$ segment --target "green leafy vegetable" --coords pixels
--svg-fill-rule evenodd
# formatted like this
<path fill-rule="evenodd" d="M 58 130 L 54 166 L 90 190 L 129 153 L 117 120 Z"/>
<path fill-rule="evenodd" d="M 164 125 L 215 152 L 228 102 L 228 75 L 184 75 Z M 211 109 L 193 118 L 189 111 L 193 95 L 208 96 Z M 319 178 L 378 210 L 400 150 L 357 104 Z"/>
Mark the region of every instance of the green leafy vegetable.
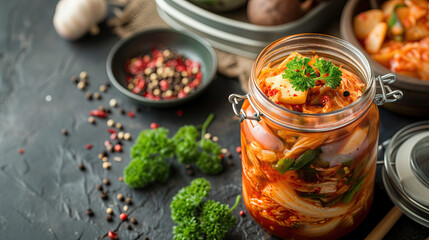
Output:
<path fill-rule="evenodd" d="M 324 80 L 326 85 L 334 89 L 340 85 L 342 73 L 338 66 L 337 68 L 332 62 L 321 59 L 317 59 L 313 66 L 320 72 L 320 76 L 318 78 L 316 70 L 308 63 L 312 60 L 310 58 L 302 57 L 296 57 L 287 63 L 286 66 L 285 73 L 281 76 L 285 79 L 289 79 L 292 86 L 296 91 L 305 91 L 310 88 L 314 87 L 317 80 Z"/>
<path fill-rule="evenodd" d="M 192 181 L 190 185 L 180 190 L 174 197 L 170 205 L 172 220 L 178 225 L 173 227 L 174 240 L 185 240 L 194 239 L 198 240 L 203 239 L 209 240 L 214 239 L 223 239 L 225 236 L 228 230 L 236 224 L 236 219 L 231 213 L 237 206 L 240 200 L 240 196 L 237 196 L 235 205 L 231 208 L 224 204 L 211 200 L 209 200 L 203 203 L 203 199 L 208 195 L 211 187 L 209 182 L 203 178 L 199 178 Z"/>
<path fill-rule="evenodd" d="M 124 171 L 124 182 L 133 188 L 142 188 L 154 182 L 165 182 L 170 174 L 170 164 L 166 161 L 176 155 L 180 163 L 184 164 L 195 163 L 204 173 L 211 174 L 217 174 L 222 170 L 221 147 L 216 143 L 204 138 L 205 133 L 212 120 L 214 119 L 214 114 L 210 114 L 202 126 L 201 135 L 201 140 L 197 142 L 197 138 L 200 133 L 195 126 L 189 125 L 185 125 L 179 129 L 173 138 L 168 139 L 168 130 L 164 128 L 151 129 L 142 131 L 131 149 L 130 155 L 132 160 Z"/>
<path fill-rule="evenodd" d="M 200 232 L 201 232 L 197 219 L 194 217 L 187 217 L 189 218 L 184 218 L 180 224 L 176 226 L 173 227 L 173 235 L 174 235 L 173 239 L 176 240 L 191 240 L 189 239 L 196 240 L 202 240 L 204 239 Z"/>
<path fill-rule="evenodd" d="M 284 159 L 280 159 L 273 167 L 281 174 L 283 174 L 288 171 L 289 171 L 291 166 L 295 163 L 295 160 L 291 158 L 282 158 Z"/>
<path fill-rule="evenodd" d="M 216 239 L 223 239 L 230 228 L 236 225 L 236 219 L 231 213 L 238 205 L 240 198 L 239 194 L 233 207 L 229 208 L 229 206 L 213 200 L 209 200 L 204 203 L 200 218 L 202 232 L 204 232 L 207 240 Z"/>
<path fill-rule="evenodd" d="M 124 182 L 132 188 L 143 188 L 151 183 L 158 182 L 162 183 L 166 181 L 170 174 L 170 166 L 160 155 L 155 157 L 140 157 L 142 158 L 132 160 L 129 165 L 125 168 L 124 173 Z"/>
<path fill-rule="evenodd" d="M 177 157 L 179 162 L 185 164 L 193 163 L 198 156 L 198 145 L 196 141 L 199 134 L 199 132 L 195 126 L 187 125 L 180 128 L 176 134 L 172 139 L 175 145 L 175 153 Z"/>
<path fill-rule="evenodd" d="M 342 73 L 340 69 L 331 62 L 324 59 L 316 59 L 316 63 L 315 61 L 314 66 L 315 67 L 319 70 L 320 74 L 320 78 L 321 78 L 325 81 L 326 85 L 332 88 L 332 89 L 336 89 L 339 85 L 340 87 Z M 318 80 L 320 79 L 315 79 Z"/>
<path fill-rule="evenodd" d="M 131 149 L 131 153 L 130 153 L 132 160 L 124 170 L 124 182 L 132 188 L 141 188 L 145 187 L 151 183 L 158 182 L 164 183 L 170 175 L 170 165 L 165 160 L 165 158 L 171 157 L 174 151 L 170 141 L 167 136 L 168 134 L 168 130 L 164 128 L 158 128 L 158 129 L 142 131 Z"/>
<path fill-rule="evenodd" d="M 405 32 L 405 28 L 404 27 L 401 23 L 396 13 L 396 10 L 401 7 L 406 7 L 406 5 L 402 4 L 396 4 L 393 9 L 388 21 L 388 33 L 390 38 L 396 41 L 403 41 L 403 36 Z"/>
<path fill-rule="evenodd" d="M 174 196 L 172 201 L 170 205 L 171 211 L 171 216 L 174 222 L 179 223 L 183 221 L 188 218 L 193 217 L 201 204 L 203 199 L 209 194 L 211 187 L 210 183 L 206 179 L 202 178 L 198 178 L 193 180 L 190 185 L 182 189 Z"/>
<path fill-rule="evenodd" d="M 149 157 L 153 155 L 159 155 L 163 157 L 172 157 L 174 153 L 174 146 L 172 142 L 168 137 L 168 130 L 164 128 L 160 127 L 161 128 L 144 130 L 139 134 L 139 136 L 131 149 L 131 155 L 130 153 L 132 159 L 143 157 Z"/>
<path fill-rule="evenodd" d="M 346 193 L 344 196 L 344 200 L 343 198 L 344 203 L 349 203 L 352 199 L 355 194 L 360 190 L 363 184 L 366 177 L 366 174 L 365 174 L 356 181 Z"/>
<path fill-rule="evenodd" d="M 293 170 L 298 170 L 302 168 L 308 164 L 316 159 L 321 152 L 321 151 L 322 150 L 318 149 L 312 150 L 310 149 L 306 151 L 296 160 L 295 160 L 291 158 L 284 158 L 278 161 L 273 167 L 281 174 L 283 174 L 288 171 Z"/>

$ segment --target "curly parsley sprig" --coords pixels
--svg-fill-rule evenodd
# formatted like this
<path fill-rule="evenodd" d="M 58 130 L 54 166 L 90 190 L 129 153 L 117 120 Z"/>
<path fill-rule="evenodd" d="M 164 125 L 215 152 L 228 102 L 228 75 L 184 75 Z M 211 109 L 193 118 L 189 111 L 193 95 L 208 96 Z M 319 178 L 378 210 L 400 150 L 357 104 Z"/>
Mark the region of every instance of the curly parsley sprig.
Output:
<path fill-rule="evenodd" d="M 281 76 L 285 79 L 289 79 L 292 86 L 296 91 L 301 91 L 303 92 L 310 88 L 314 87 L 317 80 L 324 80 L 326 85 L 334 89 L 340 85 L 342 73 L 340 69 L 331 62 L 324 59 L 317 59 L 313 65 L 320 73 L 319 77 L 316 71 L 309 63 L 311 60 L 310 58 L 302 57 L 296 57 L 287 63 L 286 66 L 285 73 Z"/>

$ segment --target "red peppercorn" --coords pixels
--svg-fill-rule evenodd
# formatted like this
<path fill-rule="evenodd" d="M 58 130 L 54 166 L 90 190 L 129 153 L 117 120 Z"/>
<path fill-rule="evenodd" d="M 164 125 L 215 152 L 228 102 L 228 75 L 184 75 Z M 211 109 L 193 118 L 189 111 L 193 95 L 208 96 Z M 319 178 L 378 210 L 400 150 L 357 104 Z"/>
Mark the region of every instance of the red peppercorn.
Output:
<path fill-rule="evenodd" d="M 177 113 L 178 116 L 181 117 L 185 114 L 184 113 L 183 110 L 178 110 Z"/>
<path fill-rule="evenodd" d="M 105 140 L 104 145 L 107 147 L 112 145 L 112 144 L 109 140 Z"/>
<path fill-rule="evenodd" d="M 21 147 L 19 150 L 19 154 L 23 154 L 24 152 L 24 151 Z"/>
<path fill-rule="evenodd" d="M 89 150 L 93 147 L 93 144 L 86 144 L 85 147 L 88 151 Z"/>
<path fill-rule="evenodd" d="M 119 217 L 120 219 L 124 221 L 125 220 L 127 219 L 127 214 L 125 213 L 121 213 Z"/>
<path fill-rule="evenodd" d="M 110 139 L 115 140 L 117 139 L 117 134 L 116 133 L 113 133 L 110 135 Z"/>
<path fill-rule="evenodd" d="M 236 149 L 236 152 L 240 154 L 242 151 L 241 147 L 239 145 Z"/>
<path fill-rule="evenodd" d="M 108 237 L 111 239 L 117 239 L 118 237 L 117 238 L 117 233 L 113 231 L 109 231 L 108 233 Z"/>
<path fill-rule="evenodd" d="M 127 114 L 130 118 L 134 118 L 135 117 L 135 113 L 131 111 L 130 110 Z"/>
<path fill-rule="evenodd" d="M 155 129 L 159 128 L 159 124 L 155 123 L 151 123 L 150 126 L 151 129 Z"/>
<path fill-rule="evenodd" d="M 116 144 L 114 147 L 114 150 L 117 152 L 121 152 L 122 150 L 122 146 L 120 144 Z"/>
<path fill-rule="evenodd" d="M 240 216 L 244 216 L 245 214 L 243 210 L 242 210 L 239 212 Z"/>
<path fill-rule="evenodd" d="M 91 110 L 89 113 L 89 115 L 102 118 L 107 118 L 108 114 L 105 112 L 101 110 Z"/>
<path fill-rule="evenodd" d="M 224 155 L 222 154 L 220 154 L 219 157 L 220 159 L 224 159 Z"/>

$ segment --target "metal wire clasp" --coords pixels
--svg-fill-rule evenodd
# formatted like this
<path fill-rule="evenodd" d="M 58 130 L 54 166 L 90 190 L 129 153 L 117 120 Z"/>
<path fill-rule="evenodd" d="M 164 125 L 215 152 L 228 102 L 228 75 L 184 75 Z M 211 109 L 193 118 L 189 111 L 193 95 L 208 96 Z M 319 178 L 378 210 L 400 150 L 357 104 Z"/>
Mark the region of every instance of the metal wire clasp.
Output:
<path fill-rule="evenodd" d="M 244 95 L 235 94 L 231 94 L 228 98 L 229 102 L 232 104 L 232 108 L 236 116 L 238 116 L 240 118 L 240 122 L 241 122 L 245 119 L 254 120 L 260 121 L 262 115 L 259 110 L 255 107 L 254 103 L 250 99 L 248 94 Z M 244 110 L 238 106 L 239 101 L 244 100 L 247 99 L 254 110 L 255 112 L 252 116 L 248 116 Z"/>
<path fill-rule="evenodd" d="M 376 94 L 373 101 L 379 106 L 382 105 L 387 102 L 388 103 L 394 102 L 403 98 L 403 92 L 399 90 L 392 90 L 389 85 L 396 81 L 396 75 L 390 73 L 385 75 L 376 77 L 376 84 L 378 81 L 378 86 L 376 87 L 381 89 L 381 94 Z"/>

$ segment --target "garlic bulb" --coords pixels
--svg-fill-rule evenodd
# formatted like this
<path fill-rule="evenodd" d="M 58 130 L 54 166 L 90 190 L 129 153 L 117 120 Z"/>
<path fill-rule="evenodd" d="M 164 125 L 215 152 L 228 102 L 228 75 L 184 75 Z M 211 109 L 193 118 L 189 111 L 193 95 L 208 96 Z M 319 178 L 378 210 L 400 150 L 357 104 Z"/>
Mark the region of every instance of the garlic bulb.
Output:
<path fill-rule="evenodd" d="M 90 30 L 94 31 L 98 30 L 97 24 L 102 21 L 105 17 L 107 12 L 107 5 L 105 0 L 60 0 L 57 5 L 53 19 L 53 23 L 56 30 L 59 35 L 64 38 L 71 40 L 77 39 L 81 37 Z"/>

